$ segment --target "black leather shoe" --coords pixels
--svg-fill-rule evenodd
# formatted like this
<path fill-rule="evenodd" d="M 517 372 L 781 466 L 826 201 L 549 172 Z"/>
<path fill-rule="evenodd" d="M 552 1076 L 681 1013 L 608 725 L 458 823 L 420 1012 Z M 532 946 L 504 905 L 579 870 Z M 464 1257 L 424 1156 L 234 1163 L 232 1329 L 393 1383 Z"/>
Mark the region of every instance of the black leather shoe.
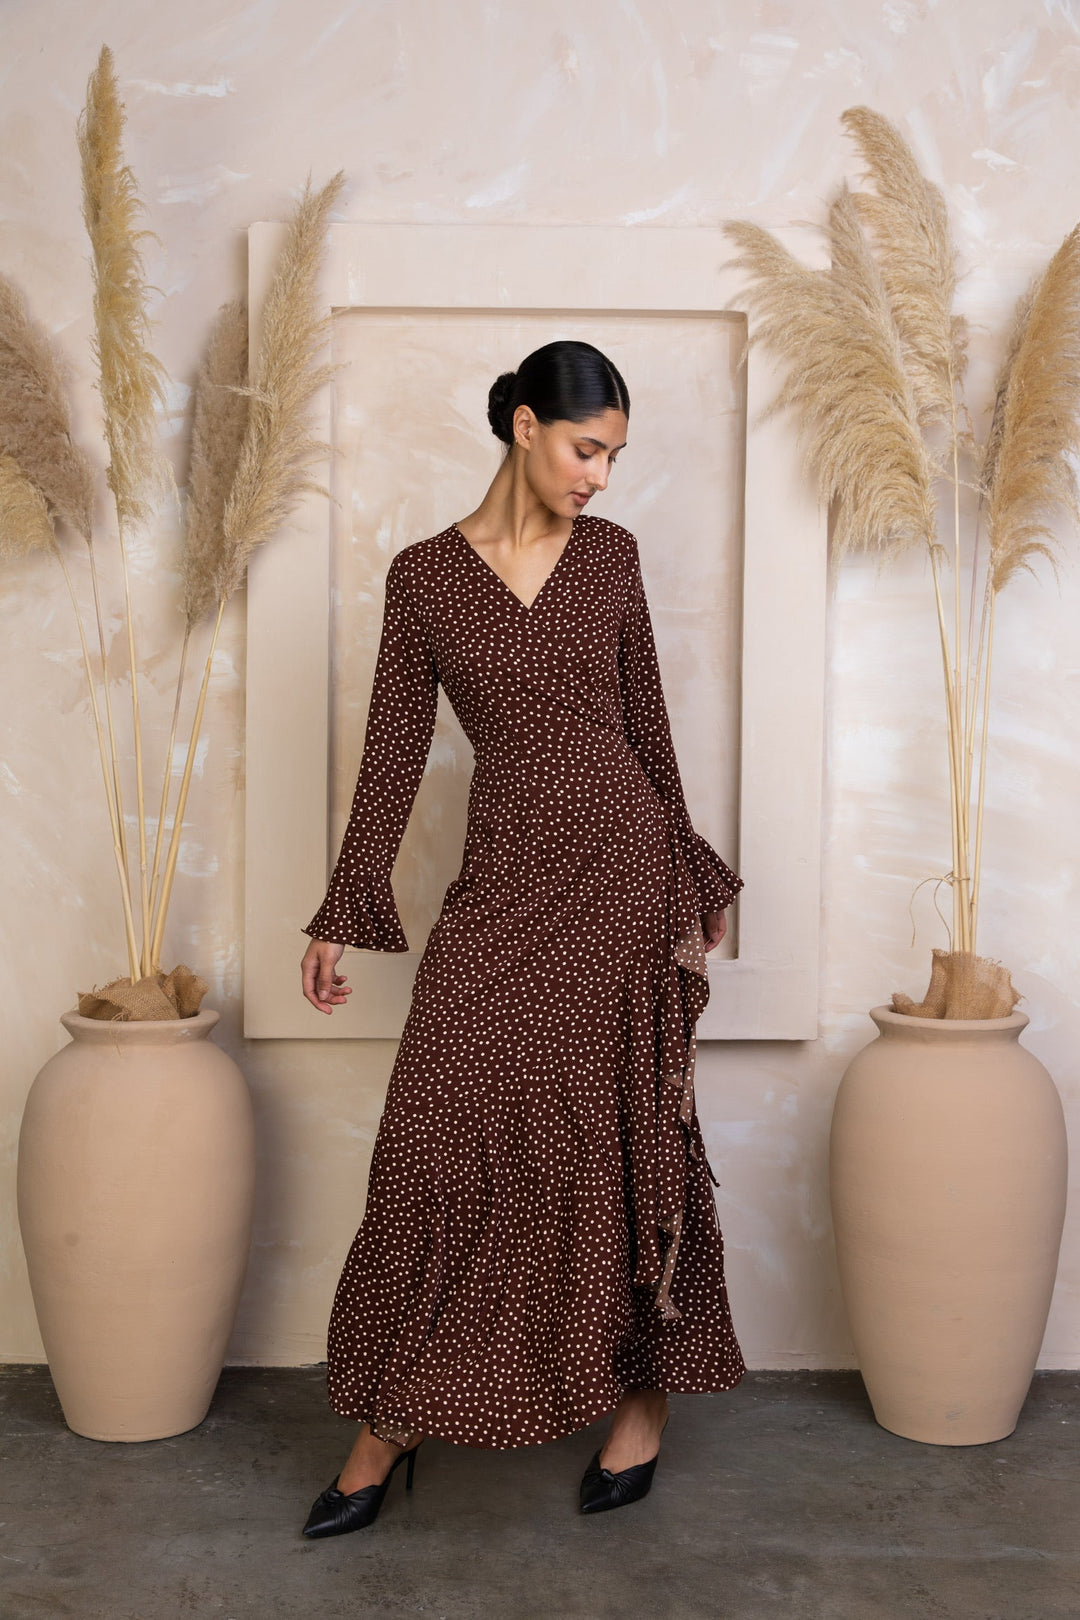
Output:
<path fill-rule="evenodd" d="M 601 1446 L 594 1454 L 580 1482 L 579 1493 L 580 1512 L 585 1513 L 601 1512 L 626 1505 L 647 1495 L 650 1489 L 659 1454 L 648 1461 L 614 1473 L 600 1465 Z"/>
<path fill-rule="evenodd" d="M 344 1493 L 337 1487 L 337 1480 L 323 1491 L 313 1504 L 303 1531 L 304 1536 L 314 1538 L 346 1533 L 370 1525 L 377 1517 L 394 1471 L 403 1460 L 408 1459 L 406 1488 L 411 1490 L 416 1453 L 422 1441 L 407 1451 L 402 1451 L 392 1464 L 384 1480 L 380 1483 L 369 1485 L 351 1493 Z"/>

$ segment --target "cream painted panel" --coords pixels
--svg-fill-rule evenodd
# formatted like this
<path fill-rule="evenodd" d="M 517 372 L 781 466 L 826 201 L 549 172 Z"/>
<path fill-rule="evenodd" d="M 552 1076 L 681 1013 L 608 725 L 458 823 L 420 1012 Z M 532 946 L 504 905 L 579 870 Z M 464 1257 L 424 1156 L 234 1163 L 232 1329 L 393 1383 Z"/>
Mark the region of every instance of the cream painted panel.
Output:
<path fill-rule="evenodd" d="M 427 365 L 441 349 L 445 376 L 429 392 L 441 401 L 456 374 L 459 391 L 479 393 L 500 363 L 494 347 L 465 364 L 466 333 L 484 325 L 510 361 L 535 344 L 512 339 L 515 324 L 538 335 L 567 320 L 595 334 L 609 321 L 617 356 L 643 354 L 644 457 L 618 518 L 637 530 L 649 559 L 649 527 L 660 536 L 649 573 L 670 680 L 669 703 L 695 821 L 745 879 L 728 956 L 711 965 L 711 1002 L 698 1028 L 703 1037 L 801 1039 L 816 1035 L 825 556 L 823 519 L 804 481 L 788 427 L 756 421 L 777 380 L 755 353 L 747 370 L 742 602 L 736 602 L 738 512 L 739 392 L 731 339 L 745 318 L 718 230 L 635 230 L 594 227 L 335 226 L 322 284 L 324 307 L 337 312 L 345 355 L 351 323 L 379 316 L 386 332 L 417 322 L 410 348 Z M 463 480 L 489 447 L 476 399 L 436 416 L 423 389 L 419 432 L 399 380 L 388 391 L 385 452 L 362 439 L 373 415 L 371 393 L 348 391 L 334 413 L 330 386 L 319 401 L 316 430 L 335 443 L 335 508 L 308 497 L 290 533 L 255 560 L 248 589 L 248 661 L 245 1033 L 260 1036 L 393 1036 L 401 1030 L 431 906 L 455 871 L 449 851 L 460 848 L 462 749 L 445 722 L 396 868 L 412 951 L 400 954 L 352 952 L 355 996 L 328 1022 L 301 1000 L 295 987 L 298 932 L 320 901 L 344 820 L 344 777 L 355 773 L 354 712 L 370 682 L 384 569 L 394 550 L 472 508 L 483 489 L 448 509 L 445 468 Z M 361 643 L 342 671 L 343 719 L 334 748 L 331 654 L 331 531 L 340 520 L 353 535 L 357 502 L 380 575 L 343 592 L 368 596 Z M 704 683 L 667 620 L 686 606 L 668 571 L 710 577 L 709 605 L 728 601 L 716 674 Z M 260 224 L 249 237 L 252 308 L 258 310 L 281 228 Z M 679 436 L 668 400 L 681 401 L 695 423 L 727 413 L 727 434 L 712 452 Z M 734 740 L 735 661 L 741 653 L 737 848 L 734 841 L 735 785 L 722 777 Z M 444 753 L 456 759 L 456 799 L 443 806 L 434 783 Z M 659 505 L 667 497 L 686 540 L 684 552 L 664 544 Z M 703 334 L 724 331 L 728 341 L 711 357 Z M 433 815 L 449 823 L 439 844 L 425 830 Z M 373 348 L 374 386 L 388 358 Z M 370 457 L 357 492 L 356 455 Z M 696 740 L 708 728 L 713 754 Z"/>

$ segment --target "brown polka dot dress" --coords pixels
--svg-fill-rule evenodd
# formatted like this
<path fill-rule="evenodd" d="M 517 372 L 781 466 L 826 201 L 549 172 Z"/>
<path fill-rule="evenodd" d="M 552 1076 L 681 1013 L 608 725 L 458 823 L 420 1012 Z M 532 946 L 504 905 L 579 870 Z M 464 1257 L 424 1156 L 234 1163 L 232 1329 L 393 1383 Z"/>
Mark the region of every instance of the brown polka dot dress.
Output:
<path fill-rule="evenodd" d="M 391 559 L 362 760 L 347 831 L 326 899 L 304 933 L 381 952 L 408 950 L 389 878 L 429 753 L 441 684 L 475 752 L 462 867 L 448 887 L 421 959 L 373 1151 L 366 1208 L 337 1285 L 328 1331 L 328 1396 L 332 1408 L 400 1444 L 413 1431 L 476 1447 L 506 1448 L 554 1440 L 612 1411 L 625 1389 L 715 1392 L 735 1386 L 745 1369 L 729 1313 L 720 1231 L 693 1090 L 697 1019 L 709 996 L 701 914 L 725 908 L 743 884 L 690 824 L 672 742 L 635 536 L 610 520 L 579 512 L 555 568 L 527 607 L 455 526 L 407 545 Z"/>

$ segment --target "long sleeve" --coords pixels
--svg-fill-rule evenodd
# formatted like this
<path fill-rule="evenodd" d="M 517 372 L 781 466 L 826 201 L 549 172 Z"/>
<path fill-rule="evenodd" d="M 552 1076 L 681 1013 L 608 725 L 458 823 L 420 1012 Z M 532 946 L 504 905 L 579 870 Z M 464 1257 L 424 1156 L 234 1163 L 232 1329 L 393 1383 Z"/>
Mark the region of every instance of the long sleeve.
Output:
<path fill-rule="evenodd" d="M 626 617 L 621 630 L 618 660 L 626 738 L 653 787 L 672 812 L 682 850 L 697 890 L 700 913 L 725 909 L 745 883 L 691 826 L 672 738 L 650 616 L 638 557 L 635 553 Z"/>
<path fill-rule="evenodd" d="M 429 642 L 403 583 L 399 555 L 393 558 L 387 572 L 384 612 L 360 767 L 347 828 L 325 900 L 303 932 L 317 939 L 388 952 L 403 952 L 409 949 L 396 906 L 390 876 L 428 758 L 436 717 L 439 679 Z"/>

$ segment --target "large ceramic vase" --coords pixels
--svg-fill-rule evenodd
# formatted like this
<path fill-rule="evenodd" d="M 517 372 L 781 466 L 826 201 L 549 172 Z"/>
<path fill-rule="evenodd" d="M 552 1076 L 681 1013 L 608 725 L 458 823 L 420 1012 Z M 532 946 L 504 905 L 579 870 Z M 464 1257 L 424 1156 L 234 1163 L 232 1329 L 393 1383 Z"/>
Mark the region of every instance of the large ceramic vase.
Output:
<path fill-rule="evenodd" d="M 250 1246 L 255 1170 L 253 1111 L 249 1090 L 234 1060 L 207 1038 L 219 1015 L 208 1010 L 176 1021 L 102 1022 L 68 1012 L 61 1021 L 73 1040 L 44 1064 L 30 1088 L 22 1119 L 18 1159 L 18 1214 L 36 1312 L 53 1381 L 66 1419 L 74 1432 L 99 1440 L 140 1441 L 180 1434 L 201 1422 L 209 1408 L 236 1312 Z"/>
<path fill-rule="evenodd" d="M 849 1063 L 836 1096 L 830 1138 L 830 1190 L 842 1293 L 858 1361 L 878 1423 L 899 1435 L 940 1445 L 967 1445 L 999 1440 L 1013 1431 L 1030 1384 L 1044 1335 L 1055 1278 L 1066 1203 L 1067 1148 L 1062 1103 L 1047 1069 L 1018 1041 L 1027 1015 L 972 1021 L 909 1017 L 879 1006 L 869 1013 L 880 1033 Z"/>

